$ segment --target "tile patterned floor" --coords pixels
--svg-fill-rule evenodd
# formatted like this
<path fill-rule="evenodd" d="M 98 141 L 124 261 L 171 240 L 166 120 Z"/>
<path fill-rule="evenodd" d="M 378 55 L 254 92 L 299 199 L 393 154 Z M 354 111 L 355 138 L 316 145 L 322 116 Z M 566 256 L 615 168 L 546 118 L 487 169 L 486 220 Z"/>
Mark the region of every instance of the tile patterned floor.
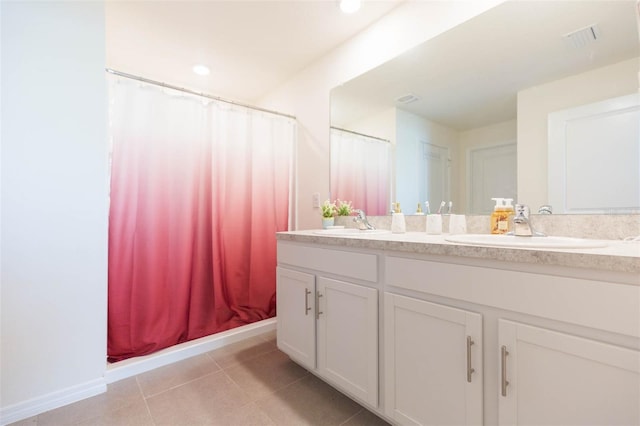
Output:
<path fill-rule="evenodd" d="M 14 423 L 19 426 L 76 425 L 158 426 L 169 425 L 273 426 L 278 425 L 288 426 L 309 425 L 380 426 L 388 424 L 294 363 L 276 347 L 275 332 L 270 332 L 229 346 L 111 384 L 106 393 Z"/>

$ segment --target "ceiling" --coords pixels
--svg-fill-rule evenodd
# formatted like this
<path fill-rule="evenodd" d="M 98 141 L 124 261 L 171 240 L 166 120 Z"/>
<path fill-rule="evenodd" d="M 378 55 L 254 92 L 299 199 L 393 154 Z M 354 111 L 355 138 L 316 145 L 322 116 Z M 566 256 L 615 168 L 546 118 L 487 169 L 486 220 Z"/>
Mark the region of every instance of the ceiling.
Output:
<path fill-rule="evenodd" d="M 635 0 L 593 1 L 511 1 L 504 3 L 364 74 L 332 91 L 332 125 L 349 128 L 349 124 L 384 110 L 397 107 L 453 128 L 465 130 L 514 119 L 516 115 L 516 94 L 520 90 L 639 56 L 640 51 Z M 563 35 L 596 23 L 600 32 L 600 39 L 580 47 L 574 47 L 564 39 Z M 397 97 L 414 94 L 419 100 L 406 104 L 396 102 Z"/>
<path fill-rule="evenodd" d="M 279 86 L 303 69 L 361 31 L 400 4 L 404 0 L 364 0 L 360 11 L 350 15 L 343 14 L 334 0 L 191 1 L 175 0 L 171 1 L 108 1 L 106 5 L 106 29 L 107 67 L 127 73 L 240 101 L 251 102 Z M 198 76 L 191 71 L 195 64 L 204 64 L 212 70 L 210 76 Z"/>

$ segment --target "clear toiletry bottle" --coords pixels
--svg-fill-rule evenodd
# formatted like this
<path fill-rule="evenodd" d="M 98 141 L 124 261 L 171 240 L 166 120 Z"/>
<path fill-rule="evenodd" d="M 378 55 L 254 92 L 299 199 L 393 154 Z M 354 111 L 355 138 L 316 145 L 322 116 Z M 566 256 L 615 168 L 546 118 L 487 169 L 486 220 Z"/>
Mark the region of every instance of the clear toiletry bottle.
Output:
<path fill-rule="evenodd" d="M 506 234 L 509 229 L 509 220 L 510 216 L 505 203 L 505 199 L 501 198 L 492 198 L 492 200 L 496 202 L 493 213 L 491 215 L 491 234 Z M 511 208 L 512 213 L 514 208 Z"/>
<path fill-rule="evenodd" d="M 392 214 L 392 218 L 391 229 L 392 233 L 406 233 L 406 226 L 404 214 L 402 213 L 399 202 L 395 202 L 394 213 Z"/>

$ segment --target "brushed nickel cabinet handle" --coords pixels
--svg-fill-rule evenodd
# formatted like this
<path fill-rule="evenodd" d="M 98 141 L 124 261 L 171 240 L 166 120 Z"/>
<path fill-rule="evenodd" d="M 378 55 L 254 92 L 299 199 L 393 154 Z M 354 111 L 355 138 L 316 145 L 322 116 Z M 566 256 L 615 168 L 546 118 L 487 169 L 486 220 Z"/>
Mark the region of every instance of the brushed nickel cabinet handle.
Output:
<path fill-rule="evenodd" d="M 507 387 L 509 383 L 506 378 L 507 373 L 506 366 L 506 359 L 509 354 L 505 345 L 501 346 L 501 394 L 503 397 L 507 397 Z"/>
<path fill-rule="evenodd" d="M 320 311 L 319 304 L 319 299 L 324 296 L 318 291 L 317 290 L 316 305 L 316 319 L 319 319 L 319 316 L 324 312 Z"/>
<path fill-rule="evenodd" d="M 311 307 L 309 307 L 308 295 L 312 293 L 311 292 L 309 289 L 305 288 L 305 316 L 309 314 L 308 313 L 311 309 Z"/>
<path fill-rule="evenodd" d="M 471 383 L 472 381 L 472 374 L 476 371 L 472 368 L 471 351 L 471 347 L 474 343 L 471 337 L 472 336 L 467 336 L 466 340 L 467 356 L 467 382 Z"/>

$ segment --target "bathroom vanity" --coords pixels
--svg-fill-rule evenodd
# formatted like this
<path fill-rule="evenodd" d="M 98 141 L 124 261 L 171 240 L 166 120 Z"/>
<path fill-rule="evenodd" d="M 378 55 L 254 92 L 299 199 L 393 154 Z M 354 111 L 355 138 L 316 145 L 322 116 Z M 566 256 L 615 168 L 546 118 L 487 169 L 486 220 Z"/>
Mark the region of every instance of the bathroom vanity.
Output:
<path fill-rule="evenodd" d="M 299 364 L 393 424 L 608 424 L 640 424 L 640 243 L 612 242 L 607 247 L 587 249 L 532 249 L 474 246 L 447 242 L 444 236 L 421 233 L 354 235 L 319 235 L 311 231 L 278 233 L 277 301 L 278 305 L 278 347 Z"/>

